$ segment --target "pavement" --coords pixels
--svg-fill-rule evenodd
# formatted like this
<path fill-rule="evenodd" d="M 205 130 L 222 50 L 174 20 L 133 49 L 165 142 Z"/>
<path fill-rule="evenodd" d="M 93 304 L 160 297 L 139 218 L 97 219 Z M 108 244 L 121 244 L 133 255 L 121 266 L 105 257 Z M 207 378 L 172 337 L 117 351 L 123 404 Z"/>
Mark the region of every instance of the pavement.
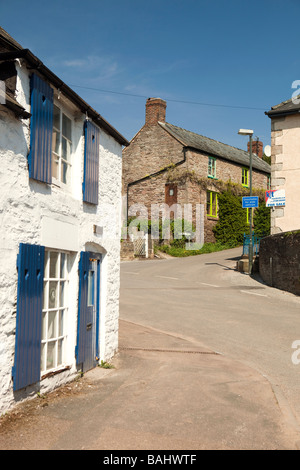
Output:
<path fill-rule="evenodd" d="M 211 350 L 189 338 L 142 326 L 129 321 L 120 320 L 119 331 L 119 351 L 112 361 L 113 368 L 107 369 L 97 367 L 75 381 L 43 397 L 38 397 L 23 403 L 17 409 L 0 419 L 0 450 L 73 450 L 172 451 L 223 450 L 298 450 L 300 439 L 299 430 L 286 403 L 280 400 L 266 377 L 242 363 Z"/>

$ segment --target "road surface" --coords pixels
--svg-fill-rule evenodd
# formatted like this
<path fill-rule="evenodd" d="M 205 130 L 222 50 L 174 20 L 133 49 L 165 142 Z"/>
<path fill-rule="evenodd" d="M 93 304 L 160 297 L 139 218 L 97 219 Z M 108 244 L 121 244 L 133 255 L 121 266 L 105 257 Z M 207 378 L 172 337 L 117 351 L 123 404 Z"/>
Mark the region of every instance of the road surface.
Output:
<path fill-rule="evenodd" d="M 175 334 L 180 334 L 200 343 L 204 346 L 250 366 L 268 378 L 282 407 L 290 405 L 290 411 L 295 417 L 300 416 L 300 367 L 297 363 L 297 349 L 292 348 L 293 343 L 300 339 L 300 297 L 264 285 L 260 280 L 251 279 L 248 275 L 235 271 L 236 261 L 241 255 L 241 248 L 236 249 L 193 257 L 162 260 L 123 262 L 121 268 L 121 318 L 128 321 L 155 328 Z M 296 361 L 292 361 L 293 354 Z"/>

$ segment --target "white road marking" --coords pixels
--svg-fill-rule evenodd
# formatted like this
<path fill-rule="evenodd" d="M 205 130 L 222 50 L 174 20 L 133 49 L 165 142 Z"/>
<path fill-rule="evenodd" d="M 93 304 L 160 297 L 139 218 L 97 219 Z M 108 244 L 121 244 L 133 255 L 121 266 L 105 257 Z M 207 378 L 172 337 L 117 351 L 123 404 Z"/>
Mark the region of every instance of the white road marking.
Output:
<path fill-rule="evenodd" d="M 220 286 L 211 284 L 201 282 L 200 284 L 212 287 L 214 287 L 218 288 Z"/>
<path fill-rule="evenodd" d="M 166 279 L 179 280 L 179 278 L 165 276 L 161 276 L 158 275 L 154 277 L 157 277 Z"/>
<path fill-rule="evenodd" d="M 124 274 L 132 274 L 137 275 L 140 273 L 134 272 L 124 272 Z"/>
<path fill-rule="evenodd" d="M 240 292 L 252 295 L 260 296 L 264 297 L 268 297 L 267 295 L 263 294 L 261 294 L 257 293 L 244 290 L 240 290 Z"/>

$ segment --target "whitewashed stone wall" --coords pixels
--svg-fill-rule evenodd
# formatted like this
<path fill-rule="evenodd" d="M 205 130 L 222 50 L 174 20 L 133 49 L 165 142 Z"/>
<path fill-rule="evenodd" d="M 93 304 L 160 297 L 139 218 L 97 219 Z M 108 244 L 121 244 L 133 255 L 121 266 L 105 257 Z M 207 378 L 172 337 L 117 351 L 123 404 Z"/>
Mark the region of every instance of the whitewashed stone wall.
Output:
<path fill-rule="evenodd" d="M 109 360 L 116 352 L 118 345 L 119 291 L 121 196 L 122 152 L 121 145 L 101 129 L 100 138 L 99 205 L 93 206 L 83 203 L 82 198 L 83 164 L 83 151 L 84 147 L 83 126 L 85 117 L 61 96 L 59 102 L 67 106 L 74 117 L 73 124 L 73 140 L 75 145 L 72 168 L 72 184 L 70 189 L 29 180 L 27 160 L 30 139 L 29 128 L 29 120 L 19 120 L 9 111 L 2 106 L 0 112 L 0 316 L 0 414 L 12 407 L 15 401 L 23 397 L 13 395 L 11 372 L 14 361 L 16 319 L 17 277 L 16 261 L 20 243 L 40 244 L 46 247 L 71 251 L 73 264 L 70 275 L 70 300 L 68 342 L 68 362 L 71 367 L 69 371 L 41 381 L 41 391 L 45 392 L 70 379 L 77 373 L 74 354 L 76 342 L 78 297 L 78 265 L 80 251 L 90 250 L 104 253 L 101 268 L 100 343 L 100 360 Z M 30 112 L 29 74 L 24 63 L 17 66 L 18 77 L 17 84 L 17 100 Z M 103 227 L 103 235 L 94 234 L 93 225 Z M 25 391 L 24 397 L 34 393 L 34 388 Z M 55 90 L 55 99 L 59 96 Z"/>

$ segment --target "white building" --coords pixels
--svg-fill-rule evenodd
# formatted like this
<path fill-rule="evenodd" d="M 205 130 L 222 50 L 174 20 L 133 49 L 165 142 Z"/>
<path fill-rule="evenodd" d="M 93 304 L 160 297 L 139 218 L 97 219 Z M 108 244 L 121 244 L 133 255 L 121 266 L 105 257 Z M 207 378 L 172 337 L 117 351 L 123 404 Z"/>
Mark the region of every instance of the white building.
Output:
<path fill-rule="evenodd" d="M 0 266 L 0 414 L 9 409 L 18 401 L 39 392 L 44 393 L 72 379 L 81 371 L 85 371 L 97 365 L 100 360 L 109 360 L 116 352 L 118 343 L 121 194 L 122 146 L 128 145 L 127 140 L 32 54 L 28 49 L 24 49 L 0 27 L 0 250 L 2 262 Z"/>

